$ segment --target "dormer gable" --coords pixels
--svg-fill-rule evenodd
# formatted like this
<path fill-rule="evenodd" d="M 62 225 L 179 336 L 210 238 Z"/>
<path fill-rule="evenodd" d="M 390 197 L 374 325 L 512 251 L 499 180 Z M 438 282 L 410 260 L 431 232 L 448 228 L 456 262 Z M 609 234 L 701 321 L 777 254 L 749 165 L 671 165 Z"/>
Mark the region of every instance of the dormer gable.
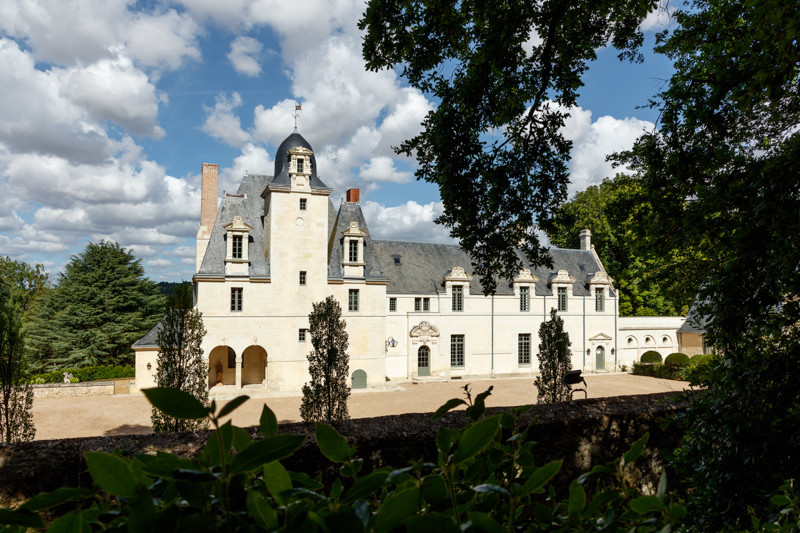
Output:
<path fill-rule="evenodd" d="M 233 216 L 233 220 L 227 224 L 222 226 L 225 230 L 226 248 L 225 267 L 226 275 L 249 275 L 249 243 L 250 233 L 253 229 L 253 227 L 244 222 L 242 216 Z"/>
<path fill-rule="evenodd" d="M 291 185 L 292 189 L 310 189 L 310 180 L 312 173 L 312 158 L 313 152 L 309 149 L 302 146 L 297 146 L 288 150 L 289 160 L 289 173 L 291 181 Z"/>
<path fill-rule="evenodd" d="M 342 254 L 343 260 L 342 264 L 345 277 L 364 277 L 364 247 L 365 237 L 369 234 L 364 229 L 360 228 L 358 222 L 351 221 L 348 228 L 342 232 Z"/>

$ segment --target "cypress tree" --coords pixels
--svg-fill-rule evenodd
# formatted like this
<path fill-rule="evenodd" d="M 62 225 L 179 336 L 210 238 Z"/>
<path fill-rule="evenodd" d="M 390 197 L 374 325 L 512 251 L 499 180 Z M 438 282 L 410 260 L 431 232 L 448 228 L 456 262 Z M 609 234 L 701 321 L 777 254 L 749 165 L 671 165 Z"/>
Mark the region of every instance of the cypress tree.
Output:
<path fill-rule="evenodd" d="M 31 385 L 26 383 L 27 365 L 24 356 L 24 347 L 18 311 L 14 309 L 11 300 L 11 290 L 0 280 L 0 442 L 7 443 L 32 440 L 35 434 L 31 411 L 33 402 L 33 393 Z"/>
<path fill-rule="evenodd" d="M 176 288 L 175 292 L 169 297 L 166 315 L 161 320 L 157 338 L 158 350 L 156 379 L 157 386 L 179 389 L 192 395 L 204 404 L 208 404 L 208 372 L 201 345 L 205 332 L 201 313 L 193 306 L 192 287 L 190 283 L 185 282 Z M 155 432 L 167 432 L 188 431 L 205 428 L 208 420 L 184 420 L 172 418 L 153 406 L 151 418 Z"/>
<path fill-rule="evenodd" d="M 304 421 L 328 421 L 349 419 L 347 400 L 350 394 L 348 383 L 349 372 L 348 337 L 346 330 L 346 323 L 341 317 L 341 307 L 334 297 L 329 296 L 325 301 L 313 304 L 313 309 L 309 316 L 309 328 L 313 350 L 308 354 L 309 370 L 311 381 L 303 386 L 302 391 L 301 416 Z"/>
<path fill-rule="evenodd" d="M 551 309 L 550 319 L 542 323 L 539 329 L 540 342 L 538 355 L 540 375 L 536 377 L 535 382 L 538 392 L 538 404 L 566 401 L 570 399 L 569 388 L 562 382 L 567 371 L 571 370 L 571 344 L 568 334 L 564 330 L 564 321 L 557 313 L 555 309 Z"/>

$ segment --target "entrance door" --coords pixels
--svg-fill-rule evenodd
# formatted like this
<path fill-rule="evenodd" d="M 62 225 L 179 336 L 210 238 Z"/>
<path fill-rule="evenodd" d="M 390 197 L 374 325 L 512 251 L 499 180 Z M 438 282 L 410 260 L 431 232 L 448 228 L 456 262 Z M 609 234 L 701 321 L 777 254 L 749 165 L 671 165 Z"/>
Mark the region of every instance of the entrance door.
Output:
<path fill-rule="evenodd" d="M 424 345 L 419 348 L 418 353 L 418 376 L 430 376 L 430 349 Z"/>
<path fill-rule="evenodd" d="M 605 366 L 604 363 L 605 359 L 604 348 L 603 346 L 598 346 L 596 350 L 596 365 L 595 370 L 604 370 Z"/>

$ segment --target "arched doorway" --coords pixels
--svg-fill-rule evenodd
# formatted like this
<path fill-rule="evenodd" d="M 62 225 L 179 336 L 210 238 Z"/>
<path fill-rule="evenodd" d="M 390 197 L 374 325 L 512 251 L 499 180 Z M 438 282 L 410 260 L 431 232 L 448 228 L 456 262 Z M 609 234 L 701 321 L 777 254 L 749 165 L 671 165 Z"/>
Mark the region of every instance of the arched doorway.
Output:
<path fill-rule="evenodd" d="M 418 376 L 430 376 L 430 347 L 424 345 L 419 348 L 418 353 L 418 363 L 417 368 L 418 372 Z"/>
<path fill-rule="evenodd" d="M 229 385 L 235 385 L 236 375 L 235 365 L 236 355 L 234 350 L 228 346 L 217 346 L 210 351 L 209 356 L 209 388 L 218 384 Z M 222 379 L 220 380 L 220 373 Z"/>
<path fill-rule="evenodd" d="M 352 375 L 352 389 L 367 389 L 367 375 L 365 371 L 361 369 L 355 370 Z"/>
<path fill-rule="evenodd" d="M 266 376 L 267 354 L 266 350 L 262 347 L 253 345 L 246 348 L 243 353 L 242 364 L 242 386 L 252 384 L 266 384 L 265 380 Z"/>
<path fill-rule="evenodd" d="M 595 370 L 605 370 L 605 350 L 603 346 L 598 346 L 596 350 L 596 361 Z"/>

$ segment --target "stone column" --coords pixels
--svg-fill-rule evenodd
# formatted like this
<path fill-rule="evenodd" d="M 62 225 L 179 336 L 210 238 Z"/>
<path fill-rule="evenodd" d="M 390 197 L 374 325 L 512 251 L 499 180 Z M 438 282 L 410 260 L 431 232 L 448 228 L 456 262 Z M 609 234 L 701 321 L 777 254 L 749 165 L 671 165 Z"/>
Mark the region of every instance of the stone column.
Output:
<path fill-rule="evenodd" d="M 235 371 L 235 385 L 237 389 L 242 389 L 242 365 L 243 359 L 241 356 L 237 356 L 236 360 Z"/>

